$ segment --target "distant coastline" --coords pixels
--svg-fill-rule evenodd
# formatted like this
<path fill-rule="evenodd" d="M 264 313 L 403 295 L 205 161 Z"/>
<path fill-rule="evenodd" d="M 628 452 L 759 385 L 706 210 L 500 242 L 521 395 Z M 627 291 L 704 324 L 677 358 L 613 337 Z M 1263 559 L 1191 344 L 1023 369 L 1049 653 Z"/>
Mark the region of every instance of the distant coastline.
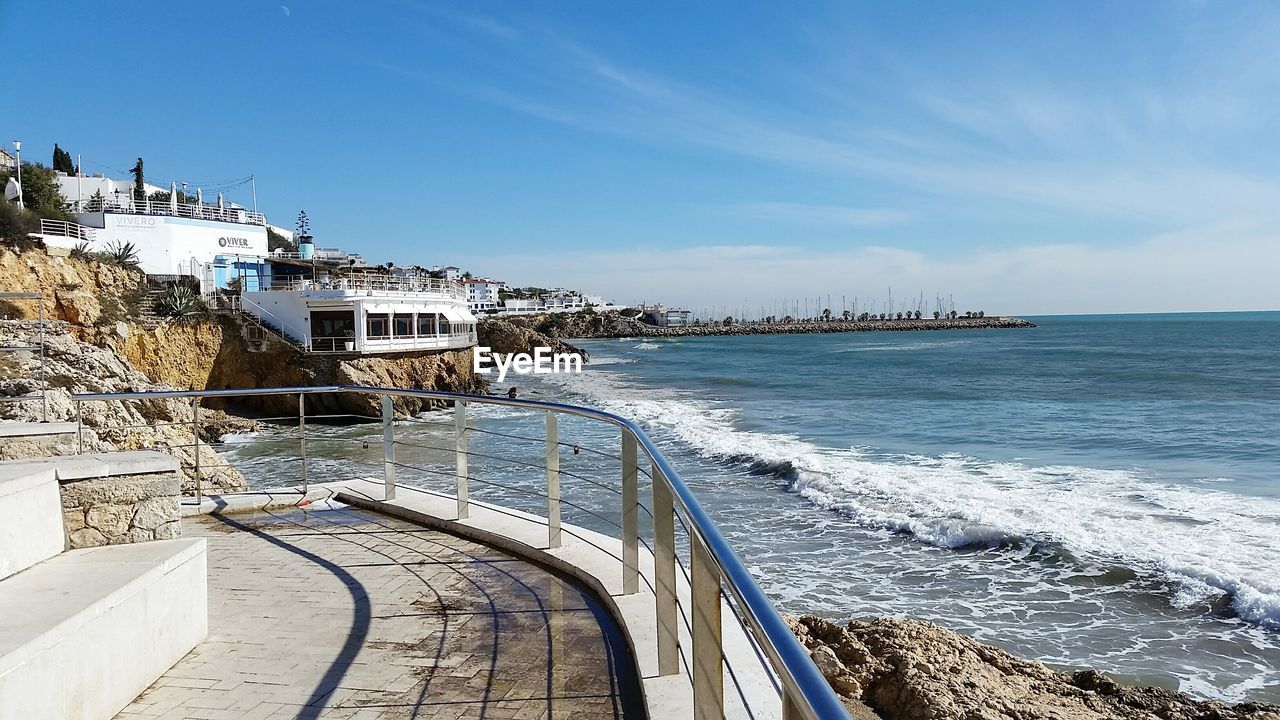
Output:
<path fill-rule="evenodd" d="M 981 318 L 886 320 L 862 321 L 825 321 L 811 322 L 710 325 L 679 327 L 659 327 L 647 326 L 633 335 L 639 337 L 727 336 L 734 335 L 846 333 L 853 332 L 896 332 L 978 329 L 1008 329 L 1037 327 L 1034 323 L 1018 317 L 985 317 Z M 593 337 L 625 337 L 631 335 L 594 335 Z"/>
<path fill-rule="evenodd" d="M 601 313 L 573 313 L 524 315 L 483 318 L 478 326 L 483 337 L 488 330 L 510 332 L 507 328 L 521 328 L 564 339 L 610 339 L 640 337 L 678 337 L 871 332 L 902 332 L 954 330 L 1035 328 L 1035 324 L 1022 318 L 1006 316 L 939 318 L 920 318 L 849 320 L 815 320 L 784 322 L 739 322 L 726 325 L 719 323 L 662 327 L 651 325 L 615 312 Z"/>

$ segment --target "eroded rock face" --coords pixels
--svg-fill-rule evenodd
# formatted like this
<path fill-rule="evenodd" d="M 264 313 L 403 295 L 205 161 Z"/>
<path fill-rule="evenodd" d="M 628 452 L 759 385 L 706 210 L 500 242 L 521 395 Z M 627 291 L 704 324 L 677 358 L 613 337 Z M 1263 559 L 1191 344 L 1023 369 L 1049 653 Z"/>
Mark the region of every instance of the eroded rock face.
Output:
<path fill-rule="evenodd" d="M 13 292 L 35 292 L 43 295 L 46 319 L 67 321 L 69 330 L 79 339 L 99 343 L 115 332 L 118 316 L 127 297 L 137 292 L 145 277 L 141 271 L 97 262 L 53 255 L 39 249 L 20 253 L 10 248 L 0 248 L 0 288 Z M 36 319 L 37 304 L 23 301 L 6 306 L 4 314 L 16 319 Z"/>
<path fill-rule="evenodd" d="M 843 626 L 814 616 L 785 618 L 795 634 L 810 652 L 814 663 L 841 696 L 864 703 L 888 720 L 1108 720 L 1113 719 L 1176 720 L 1280 720 L 1280 707 L 1247 703 L 1231 706 L 1216 702 L 1196 701 L 1180 693 L 1160 688 L 1124 688 L 1094 671 L 1061 674 L 1039 663 L 1022 660 L 1004 651 L 927 622 L 917 620 L 879 619 L 869 622 L 855 621 Z"/>
<path fill-rule="evenodd" d="M 62 483 L 60 489 L 68 549 L 72 549 L 177 538 L 181 536 L 180 480 L 175 473 L 97 478 Z"/>
<path fill-rule="evenodd" d="M 193 410 L 190 401 L 182 399 L 157 399 L 141 401 L 98 401 L 81 403 L 83 430 L 81 437 L 84 452 L 145 449 L 159 449 L 175 456 L 184 468 L 183 490 L 193 494 L 196 486 L 194 470 L 196 453 L 192 429 Z M 54 322 L 46 327 L 44 372 L 48 383 L 48 420 L 76 422 L 77 410 L 71 395 L 79 393 L 112 393 L 174 390 L 171 386 L 152 382 L 109 349 L 98 347 L 74 338 L 65 322 Z M 0 362 L 0 396 L 36 395 L 39 390 L 40 360 L 37 352 L 9 353 Z M 201 481 L 205 492 L 227 492 L 248 489 L 242 473 L 227 465 L 212 448 L 200 445 Z M 34 440 L 21 438 L 0 444 L 0 459 L 73 454 L 78 450 L 75 436 L 56 436 Z M 36 323 L 0 320 L 0 344 L 12 346 L 37 343 Z M 0 403 L 0 418 L 33 422 L 42 420 L 41 402 Z"/>
<path fill-rule="evenodd" d="M 486 318 L 479 322 L 477 328 L 478 345 L 488 347 L 492 352 L 504 355 L 514 353 L 533 353 L 536 347 L 549 347 L 553 353 L 580 353 L 584 359 L 588 359 L 588 354 L 583 349 L 577 348 L 562 340 L 556 335 L 549 335 L 539 331 L 529 324 L 530 320 L 513 320 L 493 318 Z"/>

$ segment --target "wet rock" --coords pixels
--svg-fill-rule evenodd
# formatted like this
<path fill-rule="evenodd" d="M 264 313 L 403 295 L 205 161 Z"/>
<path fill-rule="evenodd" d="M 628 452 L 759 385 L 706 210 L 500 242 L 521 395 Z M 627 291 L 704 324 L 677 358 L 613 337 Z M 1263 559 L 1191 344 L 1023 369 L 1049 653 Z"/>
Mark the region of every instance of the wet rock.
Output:
<path fill-rule="evenodd" d="M 1145 720 L 1280 720 L 1280 707 L 1249 703 L 1232 706 L 1212 701 L 1200 701 L 1164 688 L 1126 688 L 1092 669 L 1064 675 L 1039 663 L 1027 661 L 931 623 L 915 620 L 884 619 L 852 622 L 844 626 L 816 617 L 787 618 L 787 622 L 832 686 L 848 702 L 863 702 L 887 720 L 1103 720 L 1139 718 Z"/>

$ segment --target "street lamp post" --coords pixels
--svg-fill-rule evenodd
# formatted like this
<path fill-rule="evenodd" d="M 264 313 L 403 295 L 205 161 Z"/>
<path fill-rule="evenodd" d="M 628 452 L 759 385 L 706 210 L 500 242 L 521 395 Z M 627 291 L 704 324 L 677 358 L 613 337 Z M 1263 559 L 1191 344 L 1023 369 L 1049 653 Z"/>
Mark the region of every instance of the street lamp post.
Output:
<path fill-rule="evenodd" d="M 18 204 L 21 209 L 25 209 L 21 172 L 21 161 L 20 152 L 22 144 L 20 140 L 14 140 L 13 143 L 17 157 L 16 161 L 17 165 L 17 179 L 19 192 L 18 199 Z"/>

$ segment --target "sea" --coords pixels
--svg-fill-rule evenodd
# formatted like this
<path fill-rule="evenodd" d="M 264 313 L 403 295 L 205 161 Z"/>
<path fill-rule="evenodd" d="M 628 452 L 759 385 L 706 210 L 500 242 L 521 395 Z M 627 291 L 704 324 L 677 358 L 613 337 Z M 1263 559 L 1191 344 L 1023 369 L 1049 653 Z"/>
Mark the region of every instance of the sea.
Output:
<path fill-rule="evenodd" d="M 523 397 L 592 406 L 635 419 L 654 438 L 780 610 L 844 620 L 889 616 L 927 619 L 1063 671 L 1092 667 L 1127 682 L 1168 687 L 1205 699 L 1280 703 L 1280 312 L 1037 317 L 1032 329 L 581 340 L 592 359 L 582 374 L 507 377 Z M 473 495 L 540 511 L 543 416 L 514 408 L 472 407 Z M 568 417 L 561 421 L 566 522 L 617 532 L 617 430 Z M 309 425 L 308 471 L 315 480 L 381 474 L 381 427 L 370 425 Z M 397 427 L 401 482 L 446 491 L 452 486 L 452 414 L 426 413 Z M 283 426 L 229 439 L 223 453 L 261 487 L 288 481 L 297 428 Z"/>

